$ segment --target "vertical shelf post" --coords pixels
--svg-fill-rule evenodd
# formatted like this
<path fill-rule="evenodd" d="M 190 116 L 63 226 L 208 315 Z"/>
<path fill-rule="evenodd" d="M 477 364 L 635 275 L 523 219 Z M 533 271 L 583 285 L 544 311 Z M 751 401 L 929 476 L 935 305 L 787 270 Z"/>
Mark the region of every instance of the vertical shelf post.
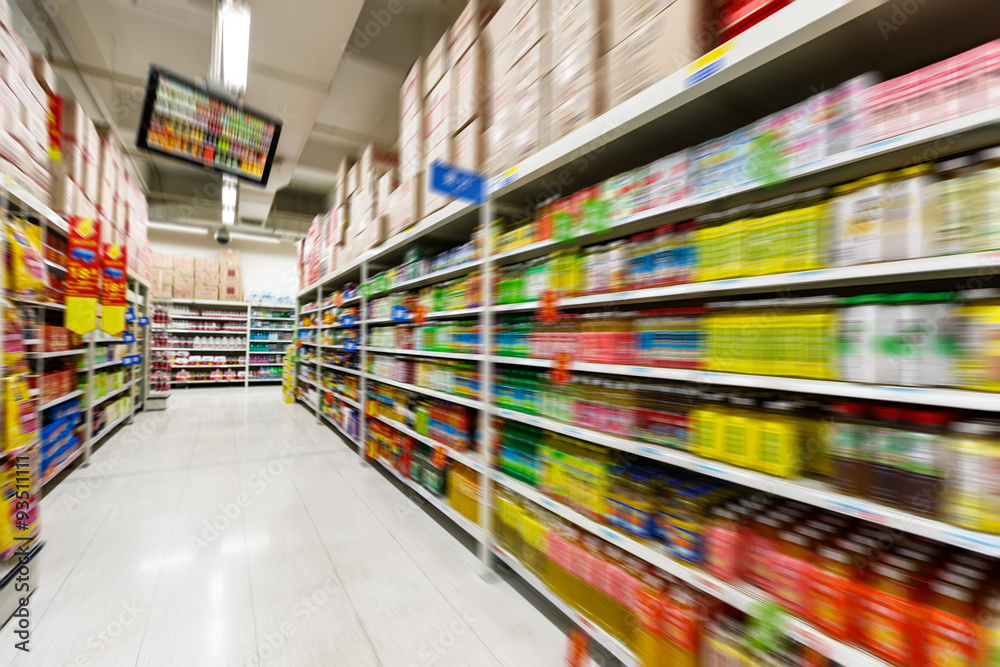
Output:
<path fill-rule="evenodd" d="M 357 321 L 358 326 L 357 349 L 359 356 L 359 386 L 358 403 L 359 407 L 358 442 L 359 455 L 362 465 L 366 463 L 367 420 L 366 413 L 367 391 L 367 378 L 366 374 L 368 338 L 367 331 L 367 291 L 361 289 L 368 282 L 368 254 L 366 253 L 360 264 L 359 297 L 359 305 Z"/>
<path fill-rule="evenodd" d="M 493 570 L 491 546 L 491 523 L 493 514 L 490 508 L 492 492 L 492 477 L 491 473 L 493 465 L 492 446 L 494 436 L 492 427 L 493 379 L 492 348 L 493 313 L 493 259 L 492 234 L 489 226 L 493 223 L 494 200 L 489 196 L 485 203 L 479 207 L 479 219 L 483 242 L 483 272 L 481 281 L 482 289 L 481 339 L 480 344 L 482 354 L 481 387 L 480 433 L 482 438 L 482 452 L 483 470 L 481 482 L 483 497 L 480 507 L 481 540 L 480 545 L 481 575 L 485 578 L 491 577 Z"/>

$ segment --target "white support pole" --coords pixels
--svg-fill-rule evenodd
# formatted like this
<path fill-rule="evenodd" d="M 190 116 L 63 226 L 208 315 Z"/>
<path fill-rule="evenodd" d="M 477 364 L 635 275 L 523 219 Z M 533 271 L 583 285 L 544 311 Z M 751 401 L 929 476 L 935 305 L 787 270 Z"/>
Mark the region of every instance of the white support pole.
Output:
<path fill-rule="evenodd" d="M 245 388 L 249 388 L 249 382 L 251 370 L 249 359 L 250 355 L 250 350 L 252 330 L 252 313 L 253 307 L 248 302 L 247 307 L 247 326 L 245 334 L 245 348 L 244 371 L 245 376 L 244 381 Z"/>
<path fill-rule="evenodd" d="M 483 497 L 480 506 L 480 522 L 482 539 L 480 543 L 480 574 L 489 581 L 494 576 L 491 547 L 492 541 L 492 531 L 491 526 L 493 513 L 491 509 L 493 456 L 492 452 L 493 434 L 492 422 L 493 388 L 492 340 L 493 320 L 493 258 L 492 235 L 490 229 L 493 220 L 494 200 L 488 197 L 486 203 L 478 208 L 483 242 L 482 306 L 480 345 L 483 358 L 481 377 L 481 391 L 480 432 L 482 440 L 482 450 L 481 454 L 484 470 L 481 481 Z"/>

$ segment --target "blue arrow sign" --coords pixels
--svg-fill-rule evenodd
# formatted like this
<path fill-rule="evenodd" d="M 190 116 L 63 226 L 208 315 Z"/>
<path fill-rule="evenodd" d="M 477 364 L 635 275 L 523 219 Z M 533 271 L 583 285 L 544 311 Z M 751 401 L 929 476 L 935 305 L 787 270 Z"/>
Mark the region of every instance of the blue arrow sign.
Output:
<path fill-rule="evenodd" d="M 433 160 L 431 167 L 431 189 L 440 194 L 458 199 L 464 199 L 476 204 L 484 204 L 486 197 L 486 178 L 483 174 L 459 168 L 438 160 Z"/>

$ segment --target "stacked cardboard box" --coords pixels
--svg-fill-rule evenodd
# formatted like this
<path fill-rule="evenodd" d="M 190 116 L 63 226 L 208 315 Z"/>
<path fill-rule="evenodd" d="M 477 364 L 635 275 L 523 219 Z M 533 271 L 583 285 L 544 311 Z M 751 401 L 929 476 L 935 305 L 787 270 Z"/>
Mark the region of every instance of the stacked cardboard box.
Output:
<path fill-rule="evenodd" d="M 352 206 L 353 214 L 351 227 L 357 252 L 363 252 L 380 244 L 385 240 L 388 232 L 386 217 L 379 215 L 379 186 L 382 179 L 387 176 L 390 181 L 395 179 L 395 174 L 399 164 L 399 154 L 368 144 L 357 167 L 360 181 L 358 189 L 355 194 Z"/>
<path fill-rule="evenodd" d="M 0 13 L 0 157 L 0 172 L 43 202 L 49 202 L 51 189 L 48 122 L 48 90 L 53 88 L 55 83 L 51 68 L 42 60 L 38 63 L 14 30 L 11 23 L 9 5 L 4 0 Z"/>
<path fill-rule="evenodd" d="M 154 299 L 168 299 L 173 297 L 173 275 L 174 259 L 173 255 L 162 253 L 152 253 L 151 261 L 152 263 L 152 269 L 150 278 L 151 286 L 151 294 Z"/>
<path fill-rule="evenodd" d="M 612 0 L 609 18 L 607 69 L 609 106 L 614 107 L 644 90 L 705 54 L 715 45 L 715 35 L 709 3 L 703 0 Z"/>
<path fill-rule="evenodd" d="M 411 226 L 423 216 L 422 203 L 423 184 L 421 180 L 424 158 L 424 97 L 423 93 L 424 71 L 424 59 L 417 59 L 404 81 L 401 91 L 400 108 L 400 129 L 398 146 L 400 151 L 399 184 L 390 204 L 390 233 L 394 234 Z"/>
<path fill-rule="evenodd" d="M 219 300 L 220 270 L 220 261 L 213 259 L 205 259 L 199 258 L 195 260 L 195 289 L 194 294 L 196 299 L 213 300 Z"/>
<path fill-rule="evenodd" d="M 173 256 L 173 266 L 172 281 L 173 297 L 183 299 L 191 299 L 195 298 L 195 261 L 193 257 L 181 255 Z"/>
<path fill-rule="evenodd" d="M 218 299 L 225 301 L 242 301 L 244 293 L 240 255 L 238 250 L 227 248 L 220 250 L 220 257 L 217 263 L 219 268 L 218 290 Z"/>

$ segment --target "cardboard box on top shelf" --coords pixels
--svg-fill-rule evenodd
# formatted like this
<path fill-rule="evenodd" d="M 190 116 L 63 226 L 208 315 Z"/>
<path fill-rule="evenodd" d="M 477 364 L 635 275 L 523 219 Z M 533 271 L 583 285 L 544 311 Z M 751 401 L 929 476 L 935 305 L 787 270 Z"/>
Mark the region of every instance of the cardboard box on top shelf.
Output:
<path fill-rule="evenodd" d="M 219 250 L 219 262 L 220 268 L 225 267 L 234 266 L 239 267 L 241 264 L 240 252 L 238 250 L 230 248 L 225 248 Z"/>
<path fill-rule="evenodd" d="M 425 59 L 423 65 L 423 76 L 422 93 L 425 99 L 444 77 L 450 66 L 449 59 L 450 30 L 446 31 Z"/>
<path fill-rule="evenodd" d="M 181 283 L 175 282 L 172 288 L 173 298 L 180 299 L 194 299 L 194 283 Z"/>
<path fill-rule="evenodd" d="M 457 132 L 482 113 L 484 99 L 486 91 L 485 64 L 480 43 L 476 41 L 467 50 L 454 64 L 451 71 L 452 83 L 452 123 L 453 131 Z"/>
<path fill-rule="evenodd" d="M 219 288 L 217 284 L 209 285 L 204 285 L 196 284 L 194 292 L 194 299 L 213 300 L 219 300 Z"/>
<path fill-rule="evenodd" d="M 389 231 L 393 235 L 411 227 L 423 217 L 423 204 L 422 200 L 423 188 L 423 174 L 419 173 L 408 178 L 403 179 L 396 190 L 394 198 L 395 209 L 391 216 L 392 227 Z"/>
<path fill-rule="evenodd" d="M 611 48 L 607 56 L 608 74 L 608 108 L 614 107 L 689 64 L 711 49 L 714 38 L 710 31 L 707 8 L 703 0 L 675 0 L 672 4 L 622 41 Z"/>
<path fill-rule="evenodd" d="M 452 142 L 449 138 L 430 151 L 426 158 L 424 174 L 423 210 L 421 215 L 426 216 L 442 208 L 453 200 L 432 190 L 431 185 L 431 165 L 437 160 L 451 164 L 453 159 Z"/>
<path fill-rule="evenodd" d="M 158 269 L 165 269 L 172 272 L 174 265 L 174 256 L 166 253 L 153 252 L 152 255 L 152 267 Z"/>
<path fill-rule="evenodd" d="M 78 188 L 67 173 L 61 175 L 53 175 L 51 179 L 51 208 L 55 211 L 68 214 L 74 212 L 76 204 L 75 199 L 78 195 Z"/>
<path fill-rule="evenodd" d="M 452 27 L 450 33 L 449 60 L 452 66 L 466 53 L 469 48 L 480 36 L 481 32 L 495 13 L 497 9 L 497 3 L 490 0 L 469 0 L 465 8 L 461 13 Z"/>
<path fill-rule="evenodd" d="M 401 87 L 399 112 L 401 121 L 413 117 L 422 115 L 423 101 L 423 58 L 418 58 L 411 67 Z"/>
<path fill-rule="evenodd" d="M 453 164 L 461 168 L 478 172 L 483 171 L 483 146 L 482 119 L 476 118 L 462 130 L 457 133 L 453 140 Z"/>
<path fill-rule="evenodd" d="M 238 302 L 243 300 L 243 293 L 242 286 L 234 285 L 226 285 L 226 286 L 218 288 L 218 300 Z"/>
<path fill-rule="evenodd" d="M 398 185 L 398 173 L 394 168 L 385 173 L 378 179 L 377 194 L 377 214 L 382 215 L 387 215 L 390 213 L 392 194 Z"/>
<path fill-rule="evenodd" d="M 196 272 L 207 272 L 218 273 L 220 268 L 220 260 L 209 258 L 195 258 L 195 268 Z"/>
<path fill-rule="evenodd" d="M 151 285 L 153 283 L 165 286 L 173 286 L 173 272 L 169 269 L 157 268 L 159 269 L 151 269 Z"/>
<path fill-rule="evenodd" d="M 220 274 L 217 272 L 208 272 L 196 271 L 195 278 L 195 286 L 218 286 L 220 279 Z"/>
<path fill-rule="evenodd" d="M 31 53 L 32 61 L 32 70 L 37 81 L 47 93 L 51 93 L 56 92 L 57 80 L 53 69 L 45 57 L 41 54 Z"/>
<path fill-rule="evenodd" d="M 522 7 L 520 14 L 510 34 L 511 50 L 506 56 L 513 62 L 517 61 L 531 48 L 547 39 L 549 27 L 550 12 L 548 8 L 550 0 L 537 0 L 536 2 L 528 3 L 526 8 Z"/>
<path fill-rule="evenodd" d="M 380 177 L 388 171 L 398 168 L 399 164 L 399 154 L 395 151 L 375 146 L 374 144 L 369 143 L 362 154 L 360 163 L 363 178 L 372 177 L 373 188 Z"/>
<path fill-rule="evenodd" d="M 451 115 L 451 77 L 443 77 L 425 99 L 424 154 L 429 153 L 452 134 Z"/>
<path fill-rule="evenodd" d="M 218 275 L 220 281 L 225 281 L 242 280 L 242 273 L 240 265 L 228 265 L 223 267 L 222 266 Z"/>
<path fill-rule="evenodd" d="M 387 239 L 387 233 L 386 218 L 375 214 L 373 210 L 366 215 L 367 219 L 364 230 L 357 239 L 358 247 L 362 253 L 381 244 Z"/>
<path fill-rule="evenodd" d="M 360 170 L 358 165 L 354 164 L 349 169 L 346 184 L 346 192 L 348 197 L 353 195 L 356 192 L 360 185 Z"/>
<path fill-rule="evenodd" d="M 401 120 L 399 141 L 400 151 L 400 178 L 406 178 L 420 172 L 424 154 L 424 117 L 422 113 L 412 117 Z"/>
<path fill-rule="evenodd" d="M 550 113 L 548 126 L 550 142 L 554 142 L 581 127 L 600 115 L 602 109 L 600 87 L 595 85 L 583 89 L 574 96 L 559 106 Z"/>
<path fill-rule="evenodd" d="M 646 25 L 655 17 L 678 0 L 606 0 L 608 4 L 608 20 L 607 24 L 608 40 L 607 46 L 609 50 L 615 47 L 642 27 Z M 703 0 L 707 3 L 713 0 Z"/>
<path fill-rule="evenodd" d="M 550 32 L 553 60 L 558 60 L 565 54 L 578 48 L 584 44 L 597 43 L 606 51 L 608 23 L 610 11 L 609 0 L 552 0 L 549 6 L 550 16 Z"/>
<path fill-rule="evenodd" d="M 194 257 L 189 255 L 174 255 L 173 266 L 175 274 L 189 275 L 193 277 L 195 270 L 195 264 Z"/>
<path fill-rule="evenodd" d="M 222 278 L 216 283 L 220 291 L 220 294 L 226 291 L 230 291 L 234 288 L 241 292 L 243 288 L 243 281 L 241 276 L 237 276 L 233 278 Z"/>
<path fill-rule="evenodd" d="M 345 189 L 347 183 L 350 170 L 356 163 L 354 156 L 346 156 L 339 162 L 337 173 L 337 185 L 344 184 Z"/>
<path fill-rule="evenodd" d="M 151 288 L 151 295 L 153 299 L 160 299 L 164 300 L 168 299 L 175 298 L 173 287 L 168 285 L 166 286 L 159 286 L 153 285 Z M 177 298 L 182 298 L 178 296 Z"/>

